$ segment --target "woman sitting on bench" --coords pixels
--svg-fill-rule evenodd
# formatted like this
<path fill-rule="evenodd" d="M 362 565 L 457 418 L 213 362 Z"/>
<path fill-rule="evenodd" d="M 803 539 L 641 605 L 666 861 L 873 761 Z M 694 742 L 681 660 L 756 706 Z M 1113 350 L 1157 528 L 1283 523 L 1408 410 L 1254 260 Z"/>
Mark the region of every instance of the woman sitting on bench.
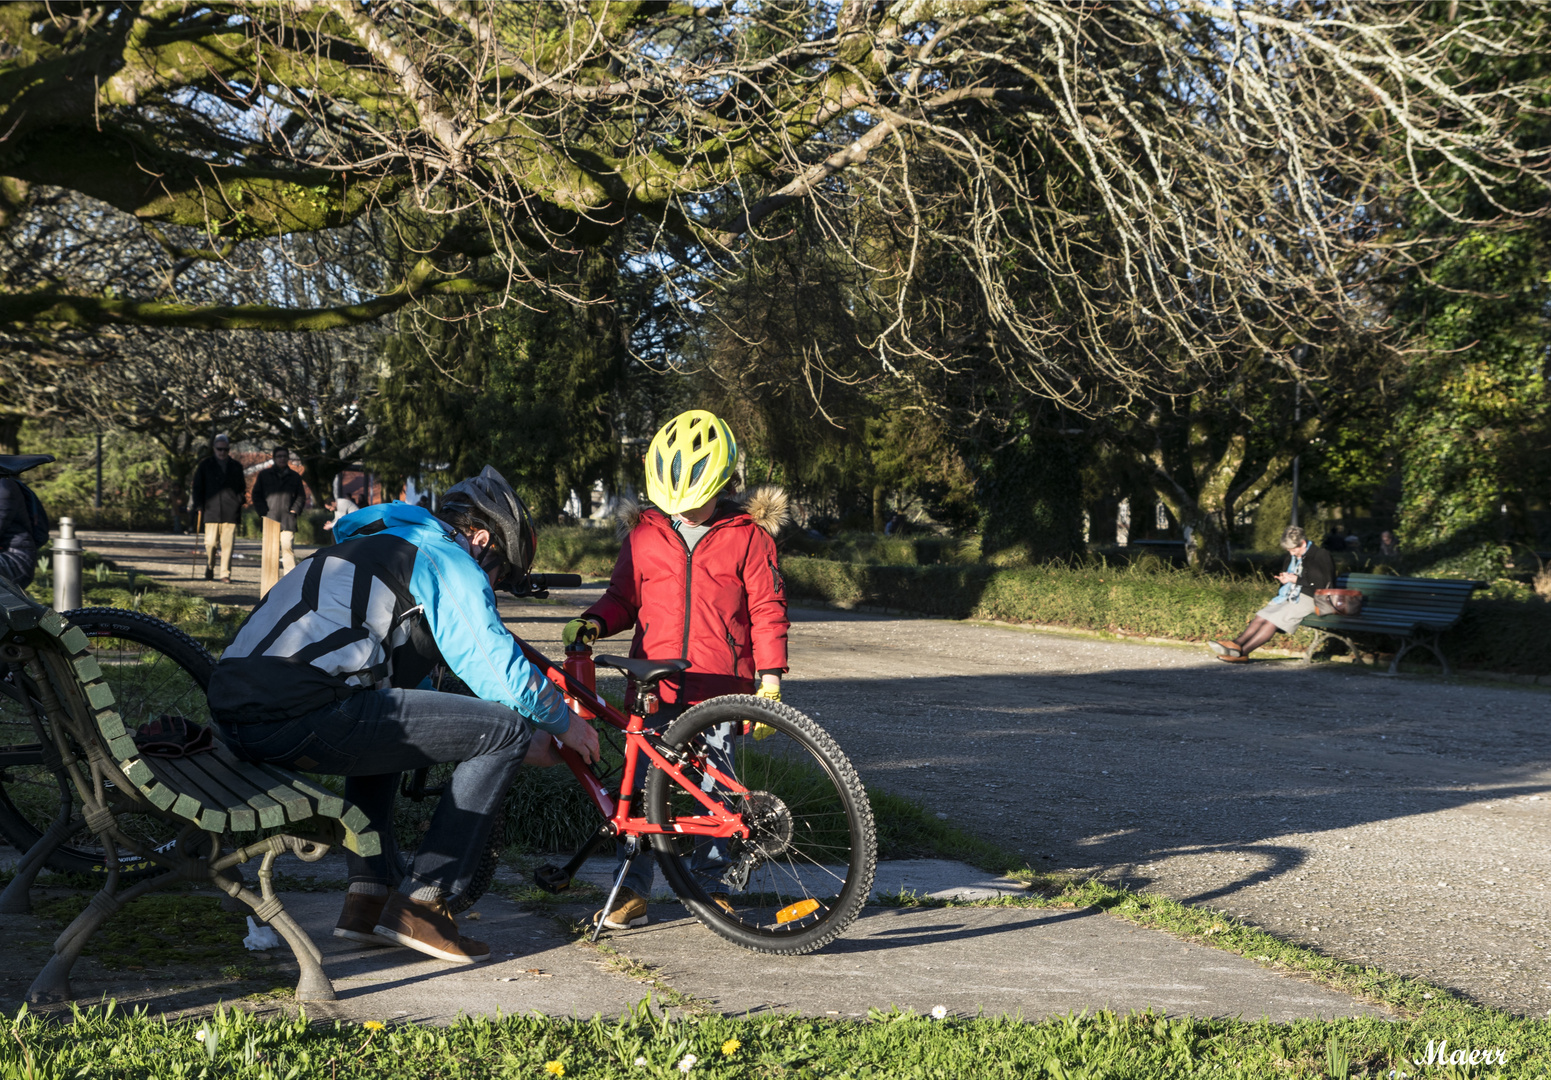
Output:
<path fill-rule="evenodd" d="M 1221 661 L 1236 662 L 1246 660 L 1251 652 L 1267 643 L 1278 632 L 1292 634 L 1306 617 L 1315 613 L 1314 591 L 1331 587 L 1335 577 L 1333 559 L 1328 551 L 1312 545 L 1301 527 L 1291 525 L 1284 534 L 1280 545 L 1289 552 L 1290 558 L 1286 569 L 1276 576 L 1282 586 L 1271 602 L 1257 613 L 1237 638 L 1231 640 L 1221 639 L 1209 643 L 1209 647 Z"/>

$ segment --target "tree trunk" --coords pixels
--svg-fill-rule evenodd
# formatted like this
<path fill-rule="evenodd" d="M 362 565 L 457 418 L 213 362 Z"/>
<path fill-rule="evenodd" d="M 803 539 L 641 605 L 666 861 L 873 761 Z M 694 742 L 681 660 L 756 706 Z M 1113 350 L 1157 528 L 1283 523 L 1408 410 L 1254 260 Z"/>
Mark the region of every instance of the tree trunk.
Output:
<path fill-rule="evenodd" d="M 20 453 L 19 432 L 21 421 L 20 417 L 0 416 L 0 454 L 15 455 Z"/>
<path fill-rule="evenodd" d="M 878 534 L 882 534 L 885 528 L 883 513 L 884 487 L 880 484 L 874 484 L 872 491 L 872 531 Z"/>

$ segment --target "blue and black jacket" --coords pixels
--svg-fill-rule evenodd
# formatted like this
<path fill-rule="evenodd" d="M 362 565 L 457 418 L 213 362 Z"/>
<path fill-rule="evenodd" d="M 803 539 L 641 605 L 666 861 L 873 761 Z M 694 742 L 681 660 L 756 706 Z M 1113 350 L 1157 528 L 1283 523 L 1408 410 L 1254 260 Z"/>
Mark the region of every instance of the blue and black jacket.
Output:
<path fill-rule="evenodd" d="M 314 553 L 285 575 L 252 612 L 215 669 L 208 692 L 212 714 L 225 724 L 298 718 L 359 691 L 418 687 L 438 662 L 443 663 L 480 698 L 508 705 L 550 733 L 563 733 L 570 721 L 561 693 L 523 655 L 514 637 L 502 625 L 489 579 L 458 542 L 454 530 L 424 509 L 399 502 L 365 508 L 343 517 L 334 528 L 337 544 Z"/>

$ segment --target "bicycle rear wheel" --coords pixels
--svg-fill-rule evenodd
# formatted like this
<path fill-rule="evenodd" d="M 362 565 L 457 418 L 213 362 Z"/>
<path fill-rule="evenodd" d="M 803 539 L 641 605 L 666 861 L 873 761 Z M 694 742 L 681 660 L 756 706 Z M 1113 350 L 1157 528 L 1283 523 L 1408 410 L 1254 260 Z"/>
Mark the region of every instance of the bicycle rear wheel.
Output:
<path fill-rule="evenodd" d="M 179 715 L 191 722 L 210 723 L 206 691 L 215 660 L 202 646 L 177 628 L 141 613 L 115 608 L 88 608 L 60 613 L 85 633 L 128 729 L 163 715 Z M 0 694 L 0 834 L 20 851 L 26 851 L 52 822 L 64 798 L 74 794 L 46 764 L 21 696 L 31 694 L 24 677 L 19 688 L 4 674 L 5 692 Z M 47 861 L 48 867 L 59 872 L 96 874 L 106 872 L 104 854 L 96 836 L 84 828 L 66 840 Z M 168 823 L 154 816 L 120 815 L 119 822 L 135 840 L 150 849 L 172 840 L 176 833 Z M 155 870 L 154 863 L 121 861 L 120 873 L 132 877 Z"/>
<path fill-rule="evenodd" d="M 751 831 L 750 838 L 698 842 L 681 835 L 654 835 L 650 838 L 669 884 L 700 922 L 725 939 L 758 952 L 798 955 L 819 949 L 841 934 L 857 915 L 870 894 L 876 867 L 876 835 L 871 811 L 862 783 L 838 745 L 812 720 L 792 707 L 751 696 L 726 696 L 687 709 L 664 733 L 664 742 L 690 757 L 689 779 L 697 779 L 708 760 L 728 761 L 747 795 L 726 792 L 707 779 L 700 786 L 728 808 L 742 814 Z M 645 791 L 646 816 L 654 825 L 671 826 L 677 819 L 700 816 L 705 808 L 666 773 L 654 768 L 648 775 Z M 711 894 L 725 895 L 725 908 Z"/>

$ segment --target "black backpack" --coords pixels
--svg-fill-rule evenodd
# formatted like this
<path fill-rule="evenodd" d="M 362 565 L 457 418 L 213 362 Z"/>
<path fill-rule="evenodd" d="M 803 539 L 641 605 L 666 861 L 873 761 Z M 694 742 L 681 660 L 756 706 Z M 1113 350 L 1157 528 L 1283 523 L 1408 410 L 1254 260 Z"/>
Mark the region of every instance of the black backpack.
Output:
<path fill-rule="evenodd" d="M 29 486 L 18 479 L 16 483 L 23 494 L 27 511 L 30 521 L 31 535 L 36 548 L 40 550 L 49 543 L 51 524 L 46 510 L 41 501 Z"/>
<path fill-rule="evenodd" d="M 41 501 L 29 486 L 13 475 L 7 477 L 0 474 L 0 479 L 8 479 L 14 482 L 21 495 L 21 500 L 26 519 L 24 523 L 25 529 L 33 541 L 36 549 L 41 550 L 49 541 L 50 522 L 46 511 Z"/>

